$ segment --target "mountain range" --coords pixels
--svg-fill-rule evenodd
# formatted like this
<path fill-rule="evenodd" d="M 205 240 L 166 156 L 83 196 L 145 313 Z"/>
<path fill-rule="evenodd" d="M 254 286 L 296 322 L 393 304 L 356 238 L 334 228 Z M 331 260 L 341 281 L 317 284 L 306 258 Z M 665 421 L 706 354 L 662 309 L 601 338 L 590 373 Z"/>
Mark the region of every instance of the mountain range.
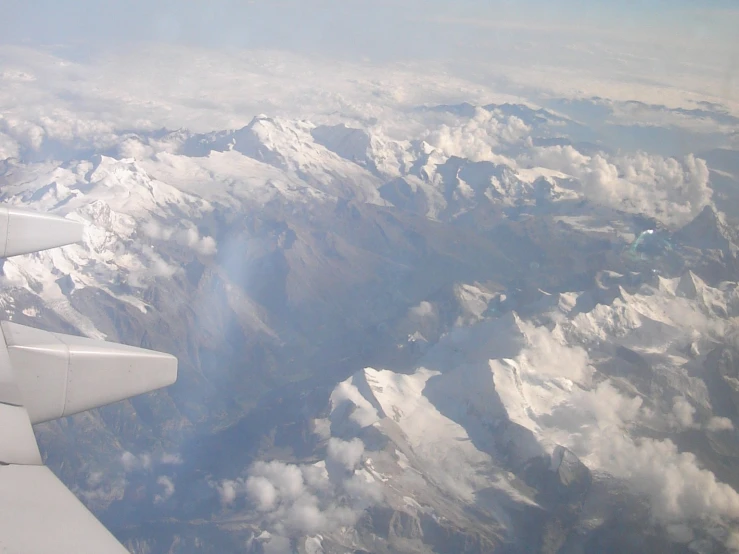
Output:
<path fill-rule="evenodd" d="M 46 462 L 132 552 L 467 553 L 730 552 L 739 550 L 739 314 L 738 153 L 728 148 L 675 157 L 606 147 L 600 130 L 552 106 L 464 104 L 419 107 L 413 116 L 425 123 L 416 134 L 401 137 L 382 121 L 326 123 L 259 115 L 243 128 L 203 133 L 179 130 L 121 132 L 100 151 L 42 156 L 21 153 L 0 163 L 0 200 L 10 205 L 57 213 L 87 224 L 84 243 L 3 262 L 0 301 L 7 320 L 166 351 L 179 356 L 179 382 L 163 391 L 36 428 Z"/>

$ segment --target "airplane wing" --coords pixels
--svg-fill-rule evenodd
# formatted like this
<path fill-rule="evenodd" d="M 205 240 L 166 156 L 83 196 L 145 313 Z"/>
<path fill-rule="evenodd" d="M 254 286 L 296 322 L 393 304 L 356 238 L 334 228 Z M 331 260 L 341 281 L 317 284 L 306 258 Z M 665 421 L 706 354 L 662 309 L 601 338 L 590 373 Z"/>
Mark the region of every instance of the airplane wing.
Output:
<path fill-rule="evenodd" d="M 122 554 L 128 552 L 43 463 L 33 431 L 32 424 L 67 416 L 157 389 L 175 383 L 177 375 L 177 359 L 170 355 L 143 349 L 36 329 L 6 321 L 0 324 L 0 552 L 10 554 L 44 554 L 60 552 L 79 554 Z M 83 225 L 57 216 L 0 207 L 0 257 L 29 253 L 76 242 L 82 239 Z"/>

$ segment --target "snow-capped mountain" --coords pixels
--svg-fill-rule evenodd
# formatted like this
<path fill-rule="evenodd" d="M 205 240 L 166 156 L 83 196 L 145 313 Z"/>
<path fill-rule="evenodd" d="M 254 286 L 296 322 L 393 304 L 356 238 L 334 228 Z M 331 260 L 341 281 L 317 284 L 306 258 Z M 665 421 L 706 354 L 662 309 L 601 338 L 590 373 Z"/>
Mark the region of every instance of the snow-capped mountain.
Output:
<path fill-rule="evenodd" d="M 166 350 L 180 357 L 181 379 L 169 390 L 37 428 L 47 461 L 133 552 L 566 552 L 620 551 L 723 552 L 739 545 L 739 438 L 737 234 L 735 217 L 712 200 L 711 170 L 703 159 L 599 149 L 582 124 L 563 114 L 532 106 L 460 104 L 414 109 L 415 133 L 402 137 L 383 120 L 334 122 L 258 116 L 243 128 L 209 133 L 127 131 L 92 155 L 58 162 L 17 155 L 2 162 L 0 198 L 5 203 L 64 215 L 87 223 L 84 243 L 3 262 L 0 302 L 11 320 Z"/>

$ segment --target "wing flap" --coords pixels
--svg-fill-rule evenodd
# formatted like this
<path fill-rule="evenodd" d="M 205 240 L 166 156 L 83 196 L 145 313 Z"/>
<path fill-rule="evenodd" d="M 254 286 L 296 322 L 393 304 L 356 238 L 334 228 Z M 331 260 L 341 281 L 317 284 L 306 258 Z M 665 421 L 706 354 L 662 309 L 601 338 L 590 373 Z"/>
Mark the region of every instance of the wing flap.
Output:
<path fill-rule="evenodd" d="M 31 464 L 40 465 L 42 462 L 35 436 L 25 409 L 21 406 L 13 406 L 5 404 L 0 404 L 0 463 L 7 464 Z"/>

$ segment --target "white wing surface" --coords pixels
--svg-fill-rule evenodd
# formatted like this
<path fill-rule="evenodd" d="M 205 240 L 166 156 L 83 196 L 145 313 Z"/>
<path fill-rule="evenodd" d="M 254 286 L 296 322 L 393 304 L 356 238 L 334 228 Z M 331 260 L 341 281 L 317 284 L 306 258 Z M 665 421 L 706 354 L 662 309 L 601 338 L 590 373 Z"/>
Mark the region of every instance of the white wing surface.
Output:
<path fill-rule="evenodd" d="M 0 466 L 0 552 L 11 554 L 48 554 L 63 553 L 86 554 L 124 554 L 128 552 L 115 538 L 85 507 L 46 466 L 40 465 L 12 465 Z"/>

